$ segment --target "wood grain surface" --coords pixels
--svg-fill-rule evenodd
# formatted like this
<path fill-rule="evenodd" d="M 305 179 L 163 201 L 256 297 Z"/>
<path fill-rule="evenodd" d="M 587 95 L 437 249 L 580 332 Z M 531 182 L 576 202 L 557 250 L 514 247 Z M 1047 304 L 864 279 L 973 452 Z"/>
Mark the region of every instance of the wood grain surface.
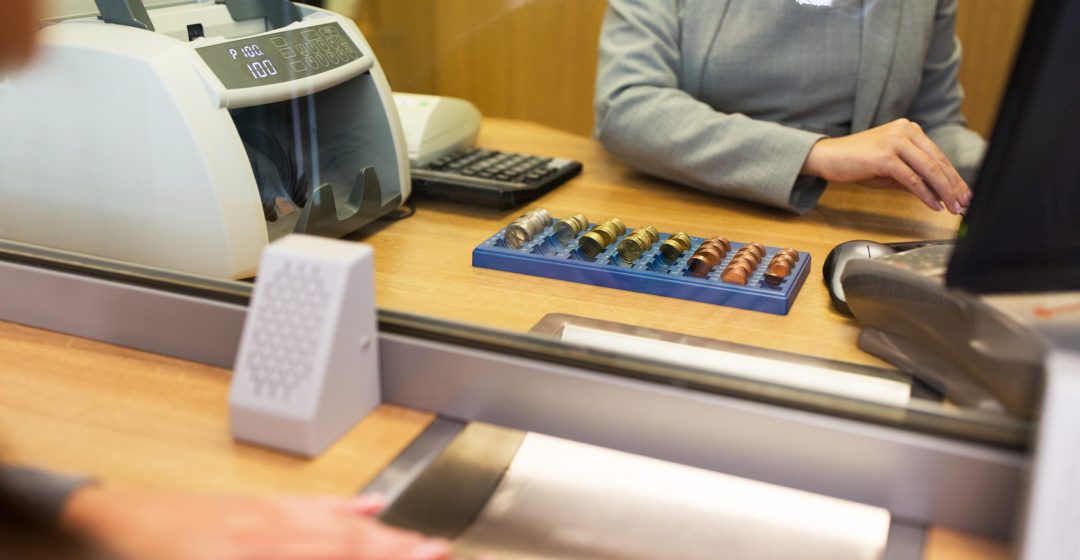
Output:
<path fill-rule="evenodd" d="M 2 462 L 27 464 L 62 472 L 92 475 L 109 485 L 174 491 L 264 494 L 352 494 L 368 482 L 433 419 L 429 414 L 384 404 L 320 457 L 309 461 L 233 442 L 229 436 L 226 402 L 229 376 L 227 371 L 8 323 L 0 323 L 0 456 Z M 926 560 L 1003 560 L 1007 557 L 1005 545 L 936 527 L 928 533 Z"/>
<path fill-rule="evenodd" d="M 233 442 L 228 425 L 228 371 L 0 321 L 0 461 L 35 465 L 61 472 L 90 474 L 118 486 L 202 492 L 325 494 L 347 495 L 355 493 L 378 474 L 434 418 L 429 414 L 384 404 L 318 458 L 308 460 Z"/>
<path fill-rule="evenodd" d="M 481 210 L 418 200 L 416 216 L 401 221 L 379 223 L 355 237 L 376 247 L 377 297 L 380 307 L 522 332 L 549 312 L 570 313 L 863 363 L 878 363 L 855 348 L 856 325 L 832 310 L 820 278 L 821 261 L 835 243 L 864 236 L 882 241 L 950 237 L 958 218 L 928 211 L 907 194 L 842 186 L 831 186 L 817 209 L 802 217 L 724 199 L 643 176 L 608 157 L 591 139 L 532 124 L 487 118 L 480 144 L 585 161 L 585 174 L 526 208 L 545 207 L 557 216 L 583 211 L 595 220 L 618 215 L 631 227 L 650 224 L 662 231 L 684 230 L 695 236 L 723 234 L 734 240 L 795 247 L 813 254 L 813 271 L 789 316 L 779 316 L 471 267 L 471 249 L 520 213 Z M 227 409 L 228 371 L 2 322 L 0 326 L 0 459 L 68 472 L 93 474 L 111 485 L 206 492 L 351 494 L 368 482 L 432 420 L 431 414 L 382 405 L 318 459 L 306 460 L 236 443 L 229 437 Z M 1005 545 L 935 527 L 929 534 L 926 559 L 1005 559 Z"/>
<path fill-rule="evenodd" d="M 613 159 L 591 139 L 538 125 L 486 118 L 479 144 L 509 150 L 571 158 L 586 162 L 583 174 L 538 200 L 516 210 L 496 211 L 418 199 L 416 216 L 401 221 L 379 224 L 354 237 L 375 246 L 378 304 L 385 308 L 524 333 L 547 313 L 566 313 L 865 364 L 884 365 L 856 348 L 857 324 L 832 309 L 820 268 L 832 246 L 855 238 L 887 241 L 952 238 L 959 221 L 955 215 L 932 212 L 907 193 L 840 185 L 830 186 L 817 208 L 802 216 L 723 198 L 641 175 Z M 663 232 L 685 231 L 693 236 L 723 235 L 733 240 L 808 251 L 813 259 L 810 275 L 789 314 L 784 316 L 472 267 L 471 250 L 526 210 L 540 207 L 559 217 L 581 212 L 595 222 L 617 215 L 631 228 L 651 225 Z"/>

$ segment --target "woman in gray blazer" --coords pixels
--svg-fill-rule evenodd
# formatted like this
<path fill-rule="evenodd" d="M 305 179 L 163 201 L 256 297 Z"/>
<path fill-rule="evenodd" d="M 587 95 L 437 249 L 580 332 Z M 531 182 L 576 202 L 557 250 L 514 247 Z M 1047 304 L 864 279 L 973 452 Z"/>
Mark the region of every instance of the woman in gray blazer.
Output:
<path fill-rule="evenodd" d="M 985 142 L 966 126 L 960 108 L 962 93 L 957 78 L 961 49 L 954 35 L 956 0 L 610 0 L 602 31 L 596 95 L 596 136 L 608 150 L 642 171 L 710 191 L 804 213 L 816 203 L 827 181 L 853 182 L 872 187 L 901 188 L 910 191 L 932 209 L 958 212 L 970 202 L 969 185 L 984 153 Z"/>

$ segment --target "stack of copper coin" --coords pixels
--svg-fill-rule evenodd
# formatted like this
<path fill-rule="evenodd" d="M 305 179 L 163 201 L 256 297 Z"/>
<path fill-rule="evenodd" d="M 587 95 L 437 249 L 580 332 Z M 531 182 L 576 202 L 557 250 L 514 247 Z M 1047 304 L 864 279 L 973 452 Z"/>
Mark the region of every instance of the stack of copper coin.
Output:
<path fill-rule="evenodd" d="M 515 249 L 519 249 L 526 243 L 542 232 L 548 226 L 552 224 L 553 219 L 546 209 L 536 209 L 524 214 L 512 222 L 506 229 L 504 236 L 504 241 L 508 247 Z"/>
<path fill-rule="evenodd" d="M 559 244 L 566 245 L 574 239 L 583 231 L 588 228 L 588 221 L 585 215 L 581 214 L 577 214 L 562 219 L 553 225 L 553 233 L 555 238 Z"/>
<path fill-rule="evenodd" d="M 780 284 L 791 272 L 799 259 L 799 252 L 793 249 L 788 248 L 779 251 L 775 254 L 770 261 L 764 276 L 766 283 L 774 286 Z"/>
<path fill-rule="evenodd" d="M 597 226 L 579 240 L 579 248 L 584 255 L 590 258 L 594 258 L 615 241 L 615 240 L 626 232 L 625 224 L 618 218 L 612 218 Z"/>
<path fill-rule="evenodd" d="M 742 285 L 746 285 L 749 279 L 760 264 L 766 253 L 764 246 L 759 243 L 751 243 L 740 248 L 731 260 L 721 275 L 721 280 L 727 283 Z"/>
<path fill-rule="evenodd" d="M 689 273 L 693 276 L 698 277 L 705 277 L 719 264 L 730 250 L 731 246 L 729 241 L 722 237 L 712 237 L 703 242 L 689 259 L 688 264 Z"/>
<path fill-rule="evenodd" d="M 674 262 L 686 251 L 690 248 L 692 243 L 690 237 L 684 232 L 676 232 L 661 244 L 659 251 L 663 258 L 670 262 Z"/>
<path fill-rule="evenodd" d="M 637 229 L 623 240 L 618 247 L 618 252 L 621 259 L 626 263 L 632 263 L 636 260 L 659 240 L 659 233 L 653 226 L 646 226 Z"/>

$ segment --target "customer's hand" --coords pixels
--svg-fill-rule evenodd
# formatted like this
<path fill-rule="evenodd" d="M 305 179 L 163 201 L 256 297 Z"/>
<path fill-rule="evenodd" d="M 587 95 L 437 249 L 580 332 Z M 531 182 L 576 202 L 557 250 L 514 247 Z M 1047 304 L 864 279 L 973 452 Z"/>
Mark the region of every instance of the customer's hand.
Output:
<path fill-rule="evenodd" d="M 900 119 L 887 124 L 848 136 L 820 140 L 811 150 L 802 170 L 803 174 L 817 176 L 830 181 L 852 182 L 871 187 L 906 189 L 918 197 L 925 205 L 934 210 L 941 210 L 942 205 L 951 212 L 958 213 L 971 202 L 971 191 L 947 157 L 923 131 L 918 124 L 906 119 Z"/>
<path fill-rule="evenodd" d="M 386 526 L 371 518 L 381 507 L 377 500 L 361 498 L 274 498 L 164 494 L 116 490 L 90 486 L 77 491 L 67 503 L 61 521 L 73 531 L 121 559 L 154 560 L 307 560 L 441 560 L 450 558 L 450 548 L 447 542 Z"/>
<path fill-rule="evenodd" d="M 2 0 L 0 4 L 0 70 L 4 69 L 9 65 L 16 65 L 26 60 L 30 55 L 33 44 L 32 37 L 37 32 L 41 25 L 38 9 L 38 0 Z"/>

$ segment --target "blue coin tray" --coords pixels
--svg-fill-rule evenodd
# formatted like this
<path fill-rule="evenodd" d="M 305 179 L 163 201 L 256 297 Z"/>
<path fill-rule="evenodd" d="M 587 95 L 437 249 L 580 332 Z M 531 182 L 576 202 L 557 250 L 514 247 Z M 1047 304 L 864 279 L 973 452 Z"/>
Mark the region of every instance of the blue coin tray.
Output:
<path fill-rule="evenodd" d="M 678 260 L 668 263 L 659 253 L 660 244 L 669 237 L 670 233 L 661 233 L 659 241 L 632 263 L 624 263 L 617 252 L 618 243 L 634 230 L 629 230 L 592 260 L 579 252 L 577 238 L 565 245 L 558 244 L 550 226 L 518 249 L 509 248 L 503 240 L 505 229 L 501 230 L 473 250 L 473 266 L 702 302 L 782 315 L 786 315 L 809 273 L 811 257 L 807 252 L 799 252 L 799 259 L 791 273 L 779 285 L 771 286 L 764 281 L 764 273 L 770 260 L 781 248 L 766 247 L 766 255 L 745 286 L 725 283 L 719 279 L 721 273 L 743 243 L 731 242 L 732 249 L 706 277 L 700 278 L 689 275 L 687 261 L 705 238 L 691 237 L 692 245 Z M 596 225 L 591 224 L 578 238 Z"/>

